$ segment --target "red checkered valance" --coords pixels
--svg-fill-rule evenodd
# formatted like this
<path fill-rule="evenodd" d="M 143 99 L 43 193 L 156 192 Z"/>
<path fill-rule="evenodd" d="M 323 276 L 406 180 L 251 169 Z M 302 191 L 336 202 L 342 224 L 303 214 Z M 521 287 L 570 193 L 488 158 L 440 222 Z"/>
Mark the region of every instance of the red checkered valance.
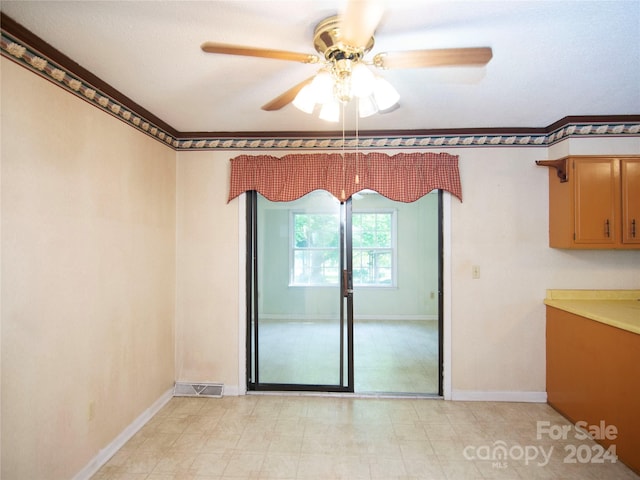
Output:
<path fill-rule="evenodd" d="M 292 201 L 318 189 L 326 190 L 342 201 L 360 190 L 370 189 L 394 201 L 413 202 L 435 189 L 445 190 L 462 200 L 461 186 L 458 167 L 458 156 L 442 153 L 402 153 L 390 156 L 385 153 L 370 153 L 290 154 L 279 158 L 267 155 L 241 155 L 231 160 L 231 177 L 229 201 L 246 191 L 255 190 L 271 201 Z"/>

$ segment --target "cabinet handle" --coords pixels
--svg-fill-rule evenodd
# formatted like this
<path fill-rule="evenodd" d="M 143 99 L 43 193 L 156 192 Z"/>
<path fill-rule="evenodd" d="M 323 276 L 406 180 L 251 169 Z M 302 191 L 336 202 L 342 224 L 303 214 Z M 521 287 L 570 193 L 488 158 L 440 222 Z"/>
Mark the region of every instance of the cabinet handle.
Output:
<path fill-rule="evenodd" d="M 634 238 L 636 237 L 636 221 L 634 218 L 631 222 L 631 237 Z"/>
<path fill-rule="evenodd" d="M 610 223 L 608 218 L 605 222 L 605 228 L 604 232 L 606 237 L 609 238 L 610 236 Z"/>

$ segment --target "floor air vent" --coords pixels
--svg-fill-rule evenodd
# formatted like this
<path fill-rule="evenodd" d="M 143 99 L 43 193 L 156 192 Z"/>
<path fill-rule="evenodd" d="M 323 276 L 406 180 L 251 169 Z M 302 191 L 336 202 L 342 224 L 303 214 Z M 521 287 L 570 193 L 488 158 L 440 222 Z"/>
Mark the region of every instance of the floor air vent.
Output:
<path fill-rule="evenodd" d="M 195 384 L 189 383 L 176 383 L 174 389 L 174 396 L 204 397 L 208 397 L 221 398 L 223 395 L 223 384 L 211 384 L 199 383 Z"/>

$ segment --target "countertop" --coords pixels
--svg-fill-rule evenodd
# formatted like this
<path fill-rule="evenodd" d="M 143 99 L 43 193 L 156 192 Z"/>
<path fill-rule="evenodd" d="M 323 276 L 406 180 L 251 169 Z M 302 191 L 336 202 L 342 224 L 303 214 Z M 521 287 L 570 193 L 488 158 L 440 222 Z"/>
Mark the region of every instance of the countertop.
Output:
<path fill-rule="evenodd" d="M 544 304 L 553 307 L 640 335 L 640 290 L 547 290 L 547 295 Z"/>

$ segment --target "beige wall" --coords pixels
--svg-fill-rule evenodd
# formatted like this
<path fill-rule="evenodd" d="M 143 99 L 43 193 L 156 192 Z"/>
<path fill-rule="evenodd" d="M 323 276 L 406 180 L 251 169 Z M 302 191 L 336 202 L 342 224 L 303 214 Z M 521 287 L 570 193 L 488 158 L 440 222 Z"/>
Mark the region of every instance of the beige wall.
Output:
<path fill-rule="evenodd" d="M 2 67 L 2 479 L 70 479 L 131 423 L 174 385 L 175 239 L 175 152 L 35 75 L 3 58 Z"/>
<path fill-rule="evenodd" d="M 449 149 L 449 153 L 459 155 L 464 202 L 451 199 L 451 243 L 449 247 L 451 266 L 451 387 L 453 398 L 544 399 L 545 383 L 545 312 L 543 302 L 547 288 L 640 288 L 640 251 L 562 251 L 548 248 L 548 173 L 546 168 L 536 166 L 535 161 L 560 152 L 545 148 L 477 148 Z M 238 198 L 227 205 L 229 159 L 238 154 L 233 152 L 179 153 L 178 160 L 178 268 L 177 360 L 179 380 L 224 382 L 229 391 L 242 391 L 241 363 L 243 332 L 238 316 L 243 307 L 238 279 L 239 265 L 238 258 L 244 250 L 244 240 L 237 242 L 243 216 Z M 640 148 L 639 139 L 588 141 L 590 151 L 605 150 L 612 153 L 632 153 Z M 561 147 L 565 154 L 586 149 L 582 141 Z M 480 279 L 472 279 L 472 265 L 480 266 Z"/>
<path fill-rule="evenodd" d="M 234 153 L 180 152 L 177 161 L 177 292 L 176 325 L 176 381 L 203 382 L 225 383 L 225 394 L 237 394 L 239 378 L 239 279 L 239 252 L 242 247 L 239 237 L 238 199 L 227 205 L 229 170 L 229 160 Z"/>
<path fill-rule="evenodd" d="M 452 387 L 454 398 L 469 398 L 480 392 L 545 392 L 545 311 L 542 302 L 548 288 L 579 288 L 611 289 L 638 288 L 640 284 L 640 251 L 565 251 L 548 248 L 548 170 L 535 165 L 535 160 L 547 158 L 547 149 L 502 148 L 459 150 L 464 203 L 452 202 L 452 286 Z M 609 143 L 607 150 L 611 153 L 632 153 L 639 145 Z M 471 265 L 480 266 L 480 279 L 472 279 Z"/>

